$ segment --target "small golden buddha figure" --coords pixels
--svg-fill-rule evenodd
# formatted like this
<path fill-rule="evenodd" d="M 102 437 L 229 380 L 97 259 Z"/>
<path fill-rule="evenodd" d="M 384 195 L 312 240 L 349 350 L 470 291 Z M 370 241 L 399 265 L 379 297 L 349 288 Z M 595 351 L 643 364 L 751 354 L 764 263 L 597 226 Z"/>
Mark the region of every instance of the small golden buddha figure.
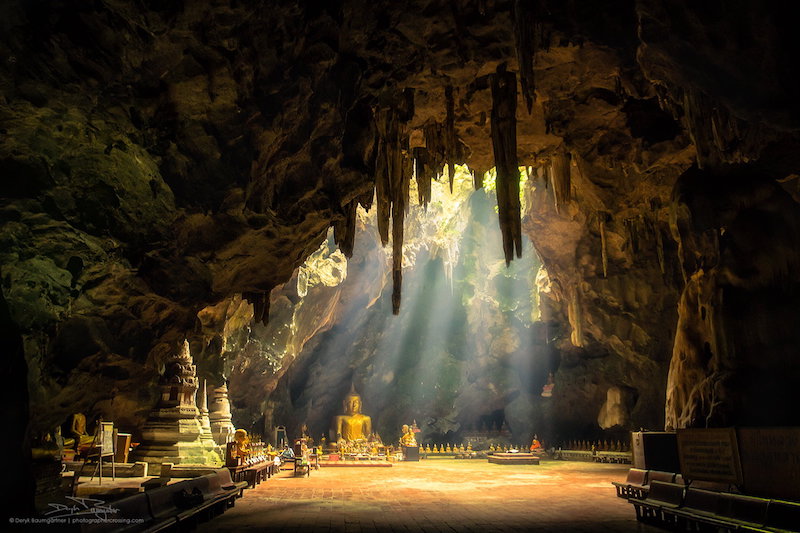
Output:
<path fill-rule="evenodd" d="M 467 449 L 468 452 L 472 452 L 473 450 L 471 443 L 472 442 L 468 442 Z"/>
<path fill-rule="evenodd" d="M 415 447 L 417 444 L 415 436 L 410 426 L 405 424 L 402 427 L 402 435 L 400 441 L 401 446 L 408 447 Z"/>
<path fill-rule="evenodd" d="M 432 453 L 432 452 L 430 444 L 427 444 L 425 448 L 425 452 L 428 453 Z"/>
<path fill-rule="evenodd" d="M 237 429 L 234 434 L 234 442 L 235 444 L 231 453 L 233 457 L 240 458 L 243 463 L 250 455 L 249 439 L 246 430 L 242 429 Z"/>
<path fill-rule="evenodd" d="M 452 453 L 452 449 L 450 443 L 448 443 L 446 447 L 446 453 Z"/>
<path fill-rule="evenodd" d="M 76 450 L 91 447 L 95 438 L 87 433 L 86 422 L 86 418 L 84 414 L 80 413 L 75 413 L 72 418 L 70 426 L 70 435 L 72 438 Z"/>
<path fill-rule="evenodd" d="M 347 442 L 364 441 L 372 434 L 371 418 L 361 413 L 362 402 L 360 396 L 353 387 L 350 392 L 345 398 L 344 403 L 345 414 L 335 417 L 335 426 L 337 437 Z"/>
<path fill-rule="evenodd" d="M 492 452 L 496 451 L 495 448 L 494 444 L 492 443 L 491 442 L 489 449 L 490 452 Z"/>

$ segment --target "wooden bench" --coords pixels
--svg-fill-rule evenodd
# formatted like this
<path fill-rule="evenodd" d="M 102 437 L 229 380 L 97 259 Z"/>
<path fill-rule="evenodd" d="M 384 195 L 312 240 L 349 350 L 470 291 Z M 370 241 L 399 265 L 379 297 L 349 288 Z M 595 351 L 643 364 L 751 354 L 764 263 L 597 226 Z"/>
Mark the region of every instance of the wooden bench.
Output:
<path fill-rule="evenodd" d="M 671 511 L 679 508 L 683 502 L 686 487 L 682 484 L 654 480 L 649 483 L 649 489 L 646 498 L 642 499 L 638 498 L 630 498 L 628 501 L 634 505 L 637 520 L 667 523 L 674 523 L 675 519 Z"/>
<path fill-rule="evenodd" d="M 228 468 L 222 468 L 211 474 L 152 489 L 148 491 L 130 496 L 109 504 L 108 521 L 103 521 L 103 516 L 98 523 L 87 524 L 80 529 L 84 533 L 92 533 L 140 531 L 154 532 L 175 529 L 187 530 L 193 528 L 199 523 L 220 514 L 233 505 L 236 498 L 240 497 L 247 484 L 242 482 L 236 483 L 231 480 Z"/>
<path fill-rule="evenodd" d="M 800 503 L 788 502 L 717 491 L 687 487 L 683 502 L 677 507 L 670 505 L 661 505 L 656 512 L 652 510 L 656 503 L 638 503 L 644 520 L 651 519 L 675 526 L 682 531 L 700 531 L 709 530 L 727 532 L 741 531 L 760 532 L 777 532 L 800 531 Z M 662 493 L 661 483 L 656 482 L 651 490 L 651 495 L 645 502 L 650 500 L 655 489 Z M 637 519 L 640 513 L 637 509 Z"/>
<path fill-rule="evenodd" d="M 612 483 L 615 487 L 617 496 L 625 499 L 632 497 L 639 498 L 643 498 L 643 488 L 648 484 L 648 470 L 634 468 L 630 468 L 628 472 L 625 482 L 612 481 Z"/>
<path fill-rule="evenodd" d="M 151 517 L 148 499 L 144 493 L 139 493 L 108 504 L 110 511 L 106 516 L 101 515 L 95 516 L 102 521 L 91 524 L 83 524 L 80 529 L 82 533 L 104 533 L 112 530 L 123 533 L 128 532 L 140 531 L 146 523 L 150 521 Z M 103 521 L 105 517 L 115 522 L 107 522 Z M 122 521 L 128 521 L 127 524 Z"/>
<path fill-rule="evenodd" d="M 770 531 L 800 531 L 800 503 L 777 500 L 771 500 L 768 507 L 767 516 L 765 524 L 765 528 Z"/>
<path fill-rule="evenodd" d="M 230 471 L 225 467 L 211 474 L 173 484 L 146 492 L 149 500 L 153 522 L 145 531 L 161 531 L 175 527 L 189 529 L 201 521 L 207 520 L 223 512 L 234 504 L 236 498 L 241 496 L 243 491 L 247 486 L 247 482 L 233 482 L 230 477 Z"/>
<path fill-rule="evenodd" d="M 769 500 L 761 498 L 736 494 L 722 494 L 719 503 L 719 513 L 724 520 L 734 523 L 737 530 L 761 531 L 761 527 L 766 523 Z M 800 524 L 796 524 L 799 528 Z"/>

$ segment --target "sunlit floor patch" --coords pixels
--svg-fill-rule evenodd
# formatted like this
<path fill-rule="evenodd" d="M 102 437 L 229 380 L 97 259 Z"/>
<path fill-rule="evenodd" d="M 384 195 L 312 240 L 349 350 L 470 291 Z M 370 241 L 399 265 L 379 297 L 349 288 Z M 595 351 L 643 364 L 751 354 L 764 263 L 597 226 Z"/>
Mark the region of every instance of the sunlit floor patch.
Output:
<path fill-rule="evenodd" d="M 331 468 L 312 471 L 310 477 L 292 477 L 288 471 L 246 492 L 233 509 L 199 528 L 200 532 L 283 531 L 463 531 L 655 532 L 660 530 L 636 523 L 633 509 L 626 501 L 616 497 L 611 481 L 625 479 L 628 466 L 554 461 L 545 461 L 538 466 L 493 465 L 484 460 L 424 460 L 418 463 L 400 463 L 391 468 Z"/>

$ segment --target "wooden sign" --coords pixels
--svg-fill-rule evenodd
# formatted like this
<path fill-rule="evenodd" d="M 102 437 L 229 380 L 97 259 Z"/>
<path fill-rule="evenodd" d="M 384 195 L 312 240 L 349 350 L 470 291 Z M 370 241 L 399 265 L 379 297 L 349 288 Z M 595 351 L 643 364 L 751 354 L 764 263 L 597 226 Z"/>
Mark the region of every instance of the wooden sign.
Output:
<path fill-rule="evenodd" d="M 101 429 L 100 438 L 100 445 L 102 455 L 114 454 L 115 447 L 114 438 L 113 422 L 100 422 Z"/>
<path fill-rule="evenodd" d="M 800 427 L 785 427 L 783 428 L 739 428 L 738 435 L 745 491 L 749 494 L 797 501 L 800 500 L 800 442 Z"/>
<path fill-rule="evenodd" d="M 742 484 L 742 477 L 736 433 L 733 428 L 699 428 L 697 429 L 678 429 L 677 434 L 679 460 L 683 477 L 690 480 L 698 480 L 711 481 L 734 484 Z"/>

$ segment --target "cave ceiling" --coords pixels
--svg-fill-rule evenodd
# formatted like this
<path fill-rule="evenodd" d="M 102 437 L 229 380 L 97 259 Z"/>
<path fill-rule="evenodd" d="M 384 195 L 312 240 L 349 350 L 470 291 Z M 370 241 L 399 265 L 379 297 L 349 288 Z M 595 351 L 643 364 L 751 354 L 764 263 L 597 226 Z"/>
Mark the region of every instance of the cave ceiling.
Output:
<path fill-rule="evenodd" d="M 203 376 L 218 382 L 226 370 L 220 358 L 228 340 L 269 322 L 272 289 L 283 286 L 326 239 L 330 227 L 343 254 L 354 255 L 358 205 L 376 210 L 379 240 L 392 244 L 393 309 L 401 310 L 403 224 L 412 174 L 422 197 L 443 168 L 466 163 L 478 184 L 488 169 L 497 167 L 498 212 L 506 261 L 517 256 L 522 233 L 529 236 L 547 272 L 545 320 L 563 324 L 561 378 L 582 392 L 556 401 L 575 413 L 617 385 L 665 411 L 643 418 L 656 427 L 754 421 L 780 398 L 742 377 L 755 370 L 767 376 L 780 368 L 787 384 L 800 373 L 794 358 L 798 264 L 798 132 L 800 109 L 795 93 L 797 46 L 788 9 L 762 2 L 608 1 L 220 2 L 102 0 L 94 2 L 5 2 L 0 10 L 1 289 L 24 345 L 34 426 L 51 428 L 74 410 L 105 412 L 136 425 L 154 399 L 146 386 L 185 336 L 190 338 Z M 520 207 L 519 167 L 526 167 L 525 210 Z M 586 384 L 584 376 L 603 370 L 607 380 Z M 758 324 L 745 335 L 741 325 Z"/>

